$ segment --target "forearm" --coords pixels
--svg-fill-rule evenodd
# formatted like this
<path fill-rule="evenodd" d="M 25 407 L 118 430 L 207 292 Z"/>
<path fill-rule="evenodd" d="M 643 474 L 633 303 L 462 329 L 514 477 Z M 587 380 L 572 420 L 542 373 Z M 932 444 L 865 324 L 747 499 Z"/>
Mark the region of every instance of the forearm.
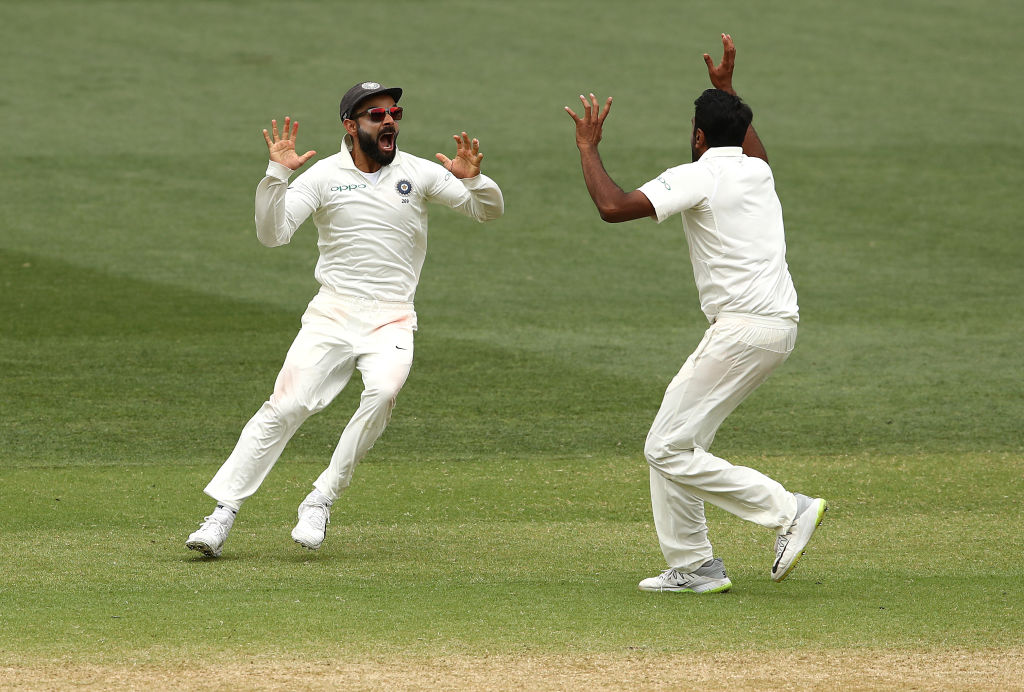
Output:
<path fill-rule="evenodd" d="M 502 216 L 504 211 L 504 204 L 502 192 L 496 183 L 485 175 L 479 174 L 471 178 L 462 179 L 463 185 L 468 193 L 464 199 L 452 208 L 480 222 L 484 222 L 496 219 Z"/>
<path fill-rule="evenodd" d="M 603 124 L 611 108 L 612 98 L 608 97 L 603 108 L 599 108 L 596 97 L 591 92 L 589 102 L 582 94 L 580 98 L 586 112 L 583 118 L 578 117 L 567 105 L 564 110 L 572 117 L 576 124 L 576 143 L 580 153 L 583 175 L 589 193 L 603 220 L 612 223 L 617 223 L 654 215 L 655 211 L 648 197 L 638 190 L 628 193 L 624 192 L 611 178 L 605 169 L 598 151 L 598 144 L 601 140 Z"/>
<path fill-rule="evenodd" d="M 742 146 L 744 155 L 761 159 L 768 163 L 767 153 L 757 133 L 751 123 L 746 131 Z"/>
<path fill-rule="evenodd" d="M 261 244 L 272 247 L 288 244 L 296 228 L 289 223 L 286 200 L 288 183 L 287 174 L 274 163 L 268 166 L 267 174 L 258 185 L 255 196 L 255 221 L 257 237 Z"/>
<path fill-rule="evenodd" d="M 597 147 L 586 146 L 580 148 L 581 161 L 584 179 L 589 192 L 603 220 L 610 223 L 615 223 L 630 220 L 638 217 L 626 214 L 629 199 L 627 194 L 612 180 L 603 165 Z"/>

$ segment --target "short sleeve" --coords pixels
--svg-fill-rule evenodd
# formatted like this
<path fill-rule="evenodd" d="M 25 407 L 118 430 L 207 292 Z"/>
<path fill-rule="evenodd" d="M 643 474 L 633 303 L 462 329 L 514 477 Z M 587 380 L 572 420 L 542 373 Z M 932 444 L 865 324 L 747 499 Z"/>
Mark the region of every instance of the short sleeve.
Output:
<path fill-rule="evenodd" d="M 710 197 L 712 180 L 709 172 L 702 167 L 694 164 L 685 164 L 667 170 L 657 177 L 638 188 L 650 201 L 655 210 L 657 219 L 659 223 L 673 215 L 694 207 Z"/>

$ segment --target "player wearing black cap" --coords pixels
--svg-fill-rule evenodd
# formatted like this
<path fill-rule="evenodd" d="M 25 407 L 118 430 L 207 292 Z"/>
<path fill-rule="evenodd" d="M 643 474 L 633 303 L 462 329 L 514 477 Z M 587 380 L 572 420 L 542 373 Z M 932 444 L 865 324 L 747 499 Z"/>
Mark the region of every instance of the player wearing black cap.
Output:
<path fill-rule="evenodd" d="M 271 160 L 256 192 L 255 217 L 258 240 L 266 246 L 286 245 L 303 221 L 312 216 L 318 232 L 320 256 L 314 273 L 321 287 L 303 315 L 301 328 L 287 355 L 271 396 L 244 427 L 236 447 L 204 491 L 218 501 L 217 508 L 187 540 L 186 546 L 213 558 L 219 555 L 241 503 L 255 492 L 305 418 L 327 406 L 359 369 L 364 387 L 359 406 L 345 428 L 329 463 L 300 507 L 292 538 L 307 549 L 318 549 L 323 541 L 331 505 L 349 484 L 354 467 L 381 435 L 412 365 L 416 315 L 413 302 L 427 246 L 427 204 L 439 203 L 482 222 L 502 216 L 504 199 L 498 186 L 480 171 L 479 141 L 463 132 L 455 137 L 457 149 L 454 159 L 437 153 L 439 164 L 401 152 L 396 145 L 404 109 L 398 105 L 403 90 L 368 81 L 354 85 L 342 98 L 338 110 L 346 133 L 340 152 L 317 162 L 288 185 L 288 177 L 316 154 L 312 150 L 300 155 L 294 148 L 299 124 L 286 117 L 281 132 L 275 119 L 271 132 L 263 131 Z"/>

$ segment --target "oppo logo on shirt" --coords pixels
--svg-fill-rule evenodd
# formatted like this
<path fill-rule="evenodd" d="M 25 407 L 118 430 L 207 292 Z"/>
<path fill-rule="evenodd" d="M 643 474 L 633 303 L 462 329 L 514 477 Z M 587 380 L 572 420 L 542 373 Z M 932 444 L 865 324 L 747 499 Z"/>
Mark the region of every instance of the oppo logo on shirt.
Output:
<path fill-rule="evenodd" d="M 361 184 L 354 184 L 334 186 L 329 189 L 332 191 L 338 191 L 342 192 L 355 190 L 360 189 L 366 189 L 368 185 L 360 183 Z"/>

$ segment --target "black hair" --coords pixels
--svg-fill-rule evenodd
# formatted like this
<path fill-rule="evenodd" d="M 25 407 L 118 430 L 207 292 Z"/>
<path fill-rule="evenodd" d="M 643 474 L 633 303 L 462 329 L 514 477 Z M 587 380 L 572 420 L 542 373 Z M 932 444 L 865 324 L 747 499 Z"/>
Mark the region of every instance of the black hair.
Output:
<path fill-rule="evenodd" d="M 753 118 L 752 109 L 737 96 L 718 89 L 707 89 L 695 100 L 694 127 L 703 131 L 705 136 L 705 142 L 708 147 L 735 146 L 742 146 L 746 132 Z"/>

